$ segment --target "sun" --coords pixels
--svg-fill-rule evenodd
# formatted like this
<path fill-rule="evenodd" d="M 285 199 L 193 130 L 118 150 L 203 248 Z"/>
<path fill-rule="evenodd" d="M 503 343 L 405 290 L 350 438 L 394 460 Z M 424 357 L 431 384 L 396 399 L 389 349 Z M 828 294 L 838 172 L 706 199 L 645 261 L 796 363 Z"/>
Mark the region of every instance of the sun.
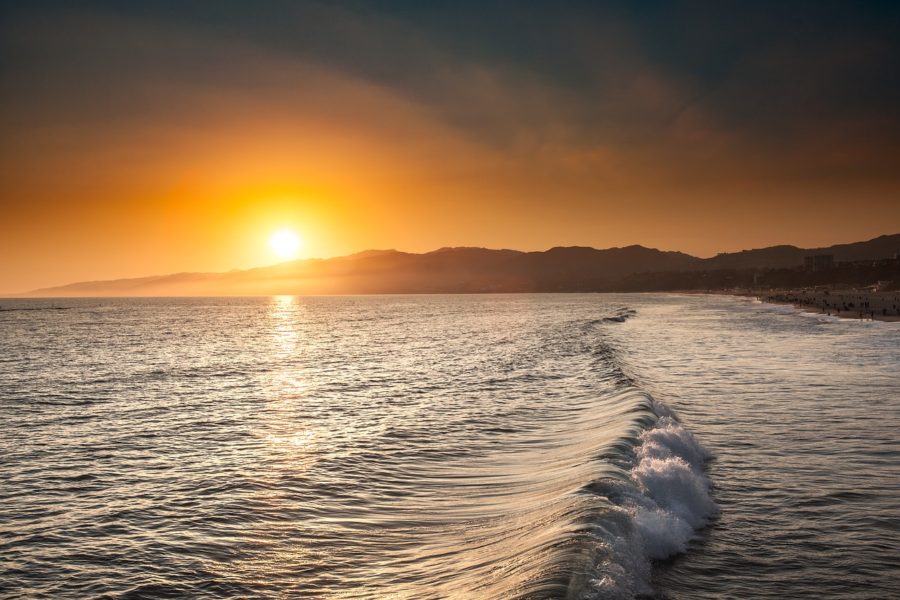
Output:
<path fill-rule="evenodd" d="M 289 259 L 297 256 L 301 243 L 301 239 L 294 231 L 287 229 L 281 229 L 273 233 L 269 239 L 269 245 L 274 254 L 283 259 Z"/>

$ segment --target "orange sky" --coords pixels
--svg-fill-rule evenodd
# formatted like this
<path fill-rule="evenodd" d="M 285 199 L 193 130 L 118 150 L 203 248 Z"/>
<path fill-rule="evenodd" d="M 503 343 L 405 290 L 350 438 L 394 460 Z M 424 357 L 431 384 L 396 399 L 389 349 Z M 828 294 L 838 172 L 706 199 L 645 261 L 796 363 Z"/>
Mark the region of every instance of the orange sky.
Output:
<path fill-rule="evenodd" d="M 72 281 L 252 267 L 276 261 L 265 241 L 275 229 L 290 227 L 304 238 L 303 256 L 328 257 L 374 248 L 425 251 L 454 244 L 541 250 L 557 245 L 621 246 L 635 243 L 701 255 L 781 243 L 812 246 L 860 240 L 900 231 L 900 187 L 893 124 L 881 122 L 882 114 L 858 109 L 847 117 L 792 130 L 781 139 L 751 133 L 696 89 L 704 84 L 669 70 L 638 49 L 604 96 L 566 86 L 528 68 L 487 57 L 454 55 L 403 20 L 365 22 L 374 36 L 387 30 L 436 64 L 427 74 L 427 85 L 378 76 L 328 60 L 328 53 L 286 52 L 249 39 L 126 15 L 33 15 L 26 12 L 8 20 L 3 57 L 14 66 L 3 78 L 4 104 L 0 150 L 0 292 L 15 292 Z M 742 94 L 741 83 L 769 59 L 766 52 L 734 65 L 734 74 L 708 93 L 726 99 Z"/>

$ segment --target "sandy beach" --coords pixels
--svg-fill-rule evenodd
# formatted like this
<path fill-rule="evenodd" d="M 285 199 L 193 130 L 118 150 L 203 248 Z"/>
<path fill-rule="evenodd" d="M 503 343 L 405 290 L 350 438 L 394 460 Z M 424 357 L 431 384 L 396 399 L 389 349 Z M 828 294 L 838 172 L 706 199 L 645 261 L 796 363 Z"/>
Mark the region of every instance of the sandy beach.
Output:
<path fill-rule="evenodd" d="M 778 291 L 756 292 L 751 294 L 766 302 L 791 304 L 798 307 L 839 317 L 891 321 L 900 321 L 900 291 L 877 292 L 854 290 L 782 290 Z"/>

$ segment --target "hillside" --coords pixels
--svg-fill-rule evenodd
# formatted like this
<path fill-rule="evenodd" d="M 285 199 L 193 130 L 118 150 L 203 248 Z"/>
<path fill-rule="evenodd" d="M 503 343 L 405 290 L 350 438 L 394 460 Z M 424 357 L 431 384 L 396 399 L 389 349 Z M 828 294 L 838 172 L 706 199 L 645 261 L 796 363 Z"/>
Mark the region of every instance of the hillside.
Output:
<path fill-rule="evenodd" d="M 819 254 L 832 254 L 837 262 L 873 259 L 891 258 L 900 251 L 900 234 L 882 236 L 866 241 L 818 248 L 804 249 L 789 245 L 782 245 L 733 253 L 724 253 L 703 261 L 703 269 L 708 270 L 733 269 L 788 268 L 802 265 L 804 257 Z"/>
<path fill-rule="evenodd" d="M 340 258 L 299 260 L 267 267 L 224 273 L 187 273 L 139 278 L 86 282 L 36 290 L 22 295 L 36 297 L 321 294 L 544 292 L 614 291 L 633 289 L 638 275 L 641 289 L 654 289 L 655 273 L 667 273 L 666 282 L 660 289 L 677 288 L 678 279 L 695 280 L 688 273 L 754 269 L 784 269 L 802 265 L 804 255 L 834 254 L 838 261 L 889 258 L 900 252 L 900 233 L 863 242 L 810 249 L 780 246 L 719 255 L 704 260 L 679 252 L 667 252 L 635 245 L 622 248 L 557 247 L 541 252 L 527 252 L 466 247 L 441 249 L 419 255 L 391 250 L 368 251 Z"/>

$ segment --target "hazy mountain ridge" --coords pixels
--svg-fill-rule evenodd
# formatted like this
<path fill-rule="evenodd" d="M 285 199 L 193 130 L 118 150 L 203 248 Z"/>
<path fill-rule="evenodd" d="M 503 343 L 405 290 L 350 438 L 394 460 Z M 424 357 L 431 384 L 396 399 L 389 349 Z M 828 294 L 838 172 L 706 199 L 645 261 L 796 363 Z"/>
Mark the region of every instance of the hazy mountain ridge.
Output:
<path fill-rule="evenodd" d="M 372 250 L 337 258 L 299 260 L 246 270 L 223 273 L 188 273 L 104 281 L 82 282 L 36 290 L 20 295 L 32 297 L 99 296 L 332 294 L 621 291 L 629 288 L 628 280 L 638 274 L 713 271 L 732 269 L 782 269 L 801 265 L 805 256 L 817 254 L 833 254 L 838 261 L 890 258 L 900 251 L 900 233 L 861 242 L 810 249 L 784 245 L 724 254 L 705 259 L 674 251 L 663 251 L 636 245 L 598 250 L 590 247 L 557 247 L 537 252 L 469 247 L 448 247 L 421 254 L 408 253 L 394 250 Z"/>
<path fill-rule="evenodd" d="M 704 269 L 770 268 L 785 268 L 802 264 L 804 257 L 819 254 L 832 254 L 838 262 L 885 258 L 890 258 L 900 250 L 900 234 L 883 235 L 868 241 L 834 245 L 827 247 L 804 249 L 790 245 L 781 245 L 732 253 L 723 253 L 704 261 Z"/>

